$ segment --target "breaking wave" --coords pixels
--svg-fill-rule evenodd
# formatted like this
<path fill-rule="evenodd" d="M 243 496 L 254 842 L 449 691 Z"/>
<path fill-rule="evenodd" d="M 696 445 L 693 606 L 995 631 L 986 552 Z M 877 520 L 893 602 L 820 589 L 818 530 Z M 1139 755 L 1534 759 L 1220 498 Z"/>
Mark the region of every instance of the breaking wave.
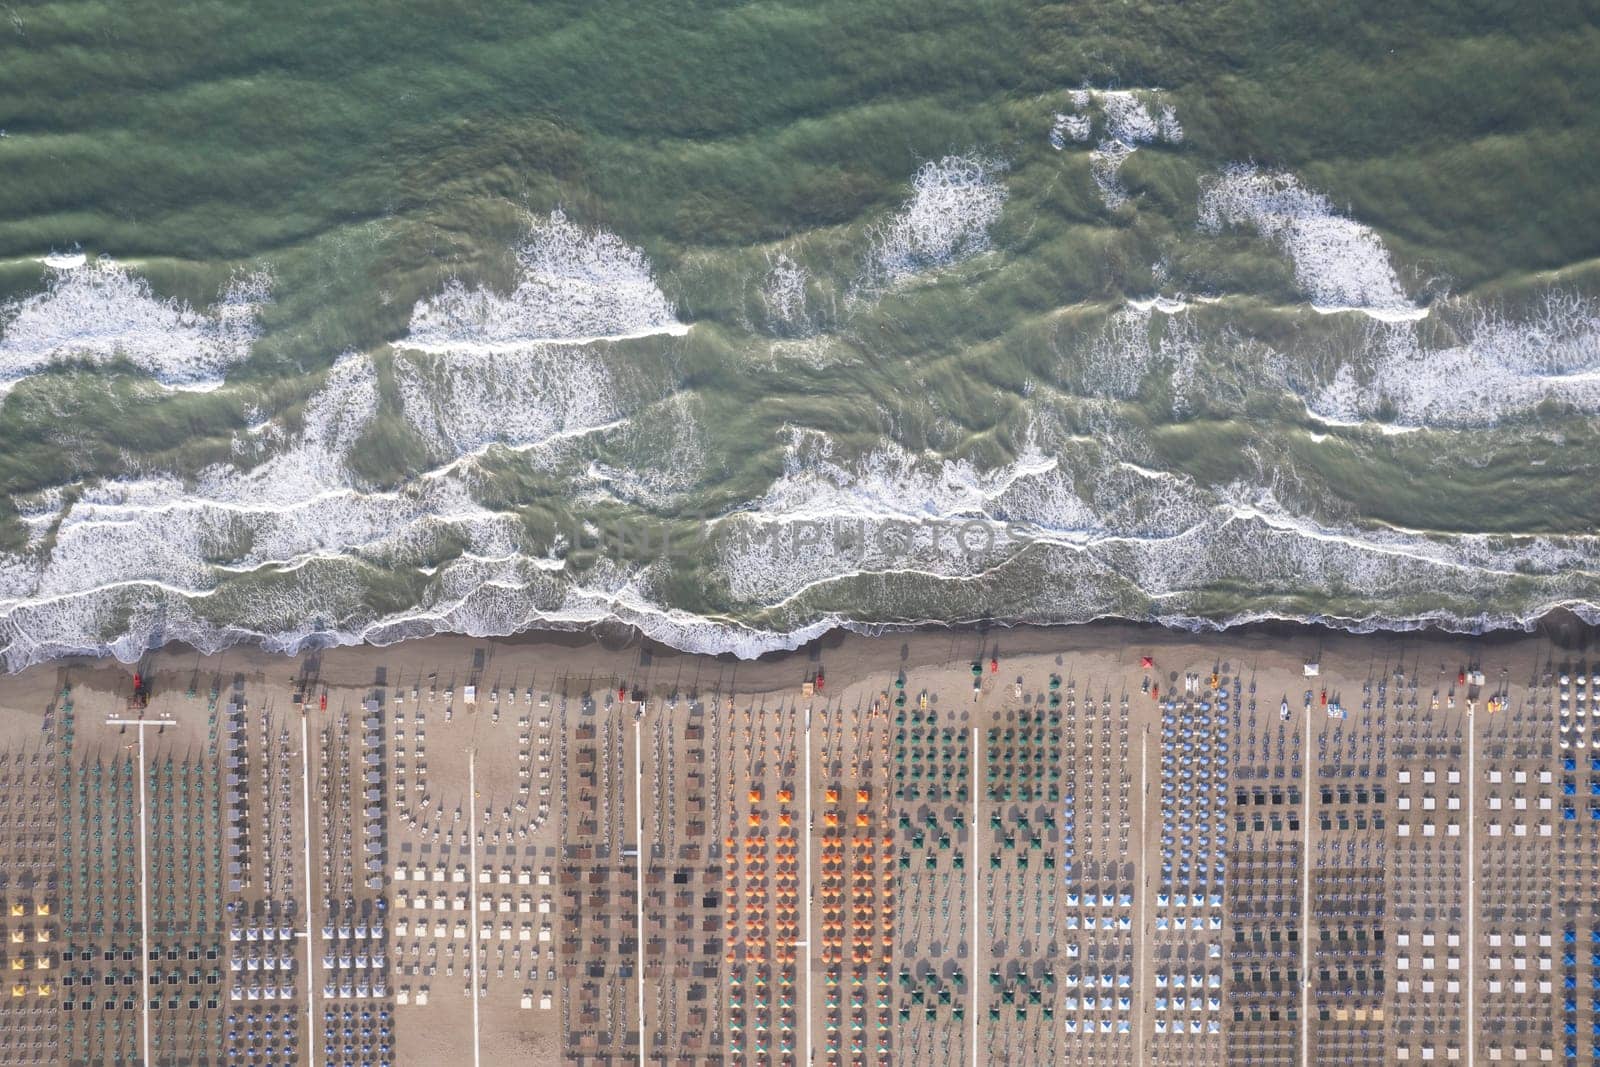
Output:
<path fill-rule="evenodd" d="M 74 363 L 103 364 L 122 359 L 170 388 L 200 390 L 220 386 L 225 370 L 247 358 L 259 334 L 258 311 L 270 299 L 271 277 L 263 272 L 237 274 L 224 288 L 214 306 L 200 311 L 183 301 L 156 296 L 148 282 L 106 256 L 90 261 L 80 254 L 47 257 L 48 275 L 43 292 L 0 306 L 0 392 L 54 365 Z"/>
<path fill-rule="evenodd" d="M 147 483 L 70 510 L 60 532 L 72 542 L 47 584 L 13 558 L 0 559 L 0 623 L 9 670 L 67 653 L 110 653 L 129 661 L 170 639 L 209 651 L 246 639 L 286 653 L 308 646 L 390 642 L 437 633 L 502 636 L 528 630 L 623 624 L 686 651 L 752 656 L 796 646 L 836 626 L 862 629 L 992 619 L 1018 623 L 1076 623 L 1106 617 L 1145 619 L 1198 630 L 1273 617 L 1364 628 L 1436 625 L 1459 629 L 1526 625 L 1557 606 L 1600 620 L 1600 548 L 1593 537 L 1453 537 L 1325 525 L 1294 515 L 1263 490 L 1244 487 L 1210 490 L 1178 477 L 1113 462 L 1086 477 L 1035 455 L 997 471 L 922 460 L 888 449 L 857 466 L 823 465 L 789 473 L 754 513 L 733 515 L 712 535 L 720 563 L 707 579 L 727 583 L 741 610 L 711 613 L 673 608 L 658 569 L 606 563 L 580 576 L 520 545 L 514 517 L 488 512 L 447 481 L 431 496 L 326 496 L 285 507 L 274 522 L 262 507 L 239 513 L 220 501 L 182 501 Z M 242 586 L 208 580 L 220 550 L 239 562 L 294 551 L 299 557 Z M 435 564 L 429 552 L 441 527 L 467 539 L 467 549 Z M 1216 588 L 1247 583 L 1256 593 L 1243 606 L 1217 611 Z M 243 515 L 261 543 L 249 552 L 224 547 Z M 374 584 L 398 574 L 412 579 L 399 602 L 373 593 Z M 879 505 L 903 491 L 912 495 L 887 519 Z M 339 512 L 339 518 L 304 529 L 320 511 Z M 1522 612 L 1486 609 L 1485 604 L 1518 604 Z"/>
<path fill-rule="evenodd" d="M 870 289 L 892 285 L 922 272 L 951 265 L 990 250 L 989 228 L 998 220 L 1008 195 L 999 178 L 999 165 L 975 157 L 950 155 L 924 164 L 913 178 L 913 195 L 893 217 L 876 229 L 864 271 L 863 284 Z"/>
<path fill-rule="evenodd" d="M 1600 619 L 1600 539 L 1586 535 L 1552 536 L 1440 535 L 1311 519 L 1281 504 L 1272 489 L 1241 484 L 1207 488 L 1180 476 L 1103 458 L 1085 471 L 1035 452 L 1000 470 L 980 473 L 961 461 L 926 464 L 890 448 L 847 467 L 821 453 L 786 474 L 753 513 L 732 516 L 717 543 L 732 593 L 749 608 L 795 624 L 825 611 L 871 623 L 987 618 L 1037 622 L 1081 622 L 1107 615 L 1205 627 L 1266 617 L 1377 626 L 1410 619 L 1468 629 L 1529 623 L 1558 605 Z M 1249 588 L 1248 607 L 1222 610 L 1217 590 Z M 1525 605 L 1526 613 L 1484 611 L 1489 603 Z M 858 606 L 871 605 L 891 618 L 864 616 Z M 1393 605 L 1393 614 L 1373 610 L 1376 604 Z"/>
<path fill-rule="evenodd" d="M 408 424 L 436 455 L 452 459 L 473 454 L 493 445 L 527 449 L 559 437 L 580 434 L 616 424 L 624 416 L 609 373 L 602 362 L 591 353 L 542 345 L 480 354 L 449 351 L 439 354 L 401 353 L 393 364 L 403 413 Z"/>
<path fill-rule="evenodd" d="M 1128 190 L 1121 180 L 1120 172 L 1127 159 L 1140 147 L 1161 141 L 1178 145 L 1185 138 L 1174 105 L 1162 101 L 1160 90 L 1113 90 L 1079 89 L 1071 94 L 1071 112 L 1055 114 L 1049 137 L 1052 146 L 1060 152 L 1071 143 L 1086 143 L 1091 139 L 1098 114 L 1102 135 L 1090 154 L 1091 175 L 1106 207 L 1114 211 L 1129 200 Z M 1152 103 L 1159 109 L 1155 114 L 1151 110 Z"/>
<path fill-rule="evenodd" d="M 1292 263 L 1296 284 L 1321 311 L 1358 310 L 1378 319 L 1403 320 L 1421 318 L 1427 311 L 1411 303 L 1397 277 L 1381 238 L 1371 229 L 1336 212 L 1327 197 L 1304 188 L 1295 176 L 1286 172 L 1269 172 L 1248 164 L 1234 164 L 1202 182 L 1198 217 L 1202 230 L 1217 234 L 1225 227 L 1247 226 L 1283 250 Z"/>
<path fill-rule="evenodd" d="M 781 337 L 807 337 L 817 332 L 808 308 L 808 294 L 809 272 L 786 255 L 780 254 L 774 260 L 763 282 L 760 297 L 767 329 Z"/>
<path fill-rule="evenodd" d="M 438 295 L 417 302 L 403 346 L 424 351 L 490 350 L 516 348 L 539 343 L 574 344 L 687 332 L 688 326 L 677 320 L 674 306 L 660 290 L 644 252 L 611 233 L 582 229 L 558 210 L 533 224 L 527 242 L 516 251 L 518 274 L 515 288 L 506 295 L 452 279 Z"/>
<path fill-rule="evenodd" d="M 128 660 L 169 639 L 208 650 L 247 639 L 277 650 L 456 633 L 484 636 L 619 623 L 685 650 L 750 656 L 798 645 L 836 626 L 863 630 L 979 619 L 1068 624 L 1111 616 L 1200 629 L 1268 618 L 1323 621 L 1354 628 L 1523 626 L 1559 605 L 1600 620 L 1600 539 L 1588 534 L 1494 535 L 1406 530 L 1362 520 L 1322 482 L 1305 488 L 1266 435 L 1239 426 L 1293 391 L 1320 420 L 1475 429 L 1554 400 L 1600 414 L 1600 316 L 1590 298 L 1557 293 L 1525 318 L 1447 302 L 1427 321 L 1407 296 L 1380 238 L 1288 175 L 1235 165 L 1201 186 L 1201 229 L 1245 228 L 1280 250 L 1317 309 L 1358 308 L 1374 320 L 1300 318 L 1322 347 L 1309 365 L 1215 324 L 1217 312 L 1165 294 L 1056 317 L 993 365 L 1002 414 L 941 436 L 915 421 L 944 398 L 894 408 L 886 393 L 910 380 L 839 326 L 832 293 L 874 294 L 986 252 L 1008 198 L 999 163 L 953 154 L 919 168 L 907 199 L 831 279 L 820 255 L 774 254 L 745 290 L 741 315 L 771 336 L 757 339 L 787 365 L 840 366 L 831 388 L 860 391 L 893 431 L 839 430 L 823 400 L 803 392 L 765 410 L 800 419 L 815 411 L 831 431 L 791 430 L 780 471 L 763 465 L 784 441 L 740 442 L 753 456 L 731 456 L 711 391 L 695 391 L 715 374 L 751 372 L 753 406 L 789 383 L 723 353 L 703 353 L 691 386 L 643 351 L 592 343 L 687 331 L 641 249 L 553 213 L 532 223 L 509 293 L 453 280 L 414 307 L 407 337 L 388 352 L 342 356 L 300 409 L 234 434 L 231 463 L 39 489 L 13 499 L 20 533 L 0 555 L 0 657 L 10 670 L 69 652 L 111 653 Z M 205 388 L 251 351 L 267 279 L 240 275 L 207 311 L 162 298 L 120 265 L 55 257 L 45 291 L 0 309 L 0 381 L 14 382 L 55 363 L 125 360 L 173 387 Z M 1143 146 L 1184 140 L 1176 110 L 1154 90 L 1082 91 L 1054 124 L 1051 144 L 1091 146 L 1090 170 L 1108 207 L 1125 202 L 1121 163 Z M 614 515 L 698 528 L 699 556 L 619 559 L 573 550 L 563 520 L 587 532 Z M 1150 423 L 1169 397 L 1173 413 L 1228 421 L 1247 443 L 1204 458 L 1219 484 L 1162 467 L 1154 437 L 1206 429 Z M 952 359 L 942 367 L 978 398 L 991 382 Z M 1254 453 L 1253 475 L 1233 474 L 1239 452 Z M 925 447 L 929 440 L 971 442 L 971 451 Z M 397 440 L 410 449 L 397 462 L 378 454 Z"/>
<path fill-rule="evenodd" d="M 1306 401 L 1311 413 L 1332 422 L 1378 419 L 1404 426 L 1468 427 L 1489 425 L 1552 400 L 1572 405 L 1589 414 L 1600 413 L 1600 312 L 1592 299 L 1561 292 L 1546 294 L 1541 306 L 1530 316 L 1516 319 L 1498 310 L 1471 310 L 1450 344 L 1430 344 L 1416 325 L 1376 323 L 1368 330 L 1361 350 L 1339 368 L 1334 380 Z"/>

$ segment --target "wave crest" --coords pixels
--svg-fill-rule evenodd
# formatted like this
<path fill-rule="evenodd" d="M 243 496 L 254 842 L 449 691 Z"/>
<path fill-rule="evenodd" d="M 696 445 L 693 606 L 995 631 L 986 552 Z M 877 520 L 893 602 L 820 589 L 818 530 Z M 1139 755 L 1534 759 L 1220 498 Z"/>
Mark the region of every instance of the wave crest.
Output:
<path fill-rule="evenodd" d="M 515 252 L 519 272 L 515 288 L 507 295 L 452 279 L 437 296 L 420 300 L 414 307 L 404 347 L 432 351 L 451 351 L 516 348 L 538 343 L 582 343 L 686 332 L 687 326 L 677 321 L 675 308 L 659 288 L 645 254 L 613 233 L 580 228 L 558 210 L 533 224 L 527 242 Z"/>
<path fill-rule="evenodd" d="M 1397 277 L 1381 238 L 1372 229 L 1336 212 L 1327 197 L 1304 188 L 1292 173 L 1267 171 L 1249 164 L 1234 164 L 1202 182 L 1198 219 L 1202 230 L 1217 234 L 1225 227 L 1246 226 L 1282 249 L 1291 261 L 1296 283 L 1319 310 L 1357 309 L 1378 318 L 1416 318 L 1426 313 L 1409 300 Z"/>
<path fill-rule="evenodd" d="M 956 264 L 990 249 L 989 228 L 998 220 L 1008 194 L 998 177 L 999 165 L 976 157 L 951 155 L 923 164 L 912 180 L 913 193 L 897 214 L 876 230 L 865 269 L 864 285 L 870 288 L 892 285 L 922 272 Z"/>
<path fill-rule="evenodd" d="M 61 259 L 51 268 L 44 291 L 0 307 L 0 392 L 54 365 L 78 362 L 100 365 L 123 359 L 168 388 L 202 390 L 219 386 L 226 369 L 246 359 L 259 335 L 258 310 L 270 300 L 272 280 L 265 272 L 241 272 L 230 279 L 211 308 L 199 311 L 184 301 L 157 296 L 147 281 L 106 256 L 90 261 Z"/>

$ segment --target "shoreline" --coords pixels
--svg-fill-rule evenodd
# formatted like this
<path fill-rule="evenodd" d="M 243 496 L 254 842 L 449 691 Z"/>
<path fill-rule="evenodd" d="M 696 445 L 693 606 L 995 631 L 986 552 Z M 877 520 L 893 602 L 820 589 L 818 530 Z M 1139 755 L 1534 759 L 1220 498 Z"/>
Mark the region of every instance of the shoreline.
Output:
<path fill-rule="evenodd" d="M 1198 657 L 1211 650 L 1220 657 L 1322 650 L 1345 657 L 1362 648 L 1405 650 L 1457 648 L 1465 661 L 1499 657 L 1522 659 L 1533 645 L 1550 655 L 1582 655 L 1600 647 L 1600 625 L 1563 610 L 1549 613 L 1527 629 L 1496 628 L 1470 633 L 1422 624 L 1406 629 L 1353 630 L 1319 623 L 1274 618 L 1205 630 L 1182 629 L 1157 622 L 1107 618 L 1060 624 L 982 622 L 872 627 L 836 626 L 792 649 L 769 650 L 756 657 L 687 651 L 651 637 L 637 627 L 616 621 L 569 629 L 531 629 L 505 636 L 483 637 L 444 633 L 414 637 L 387 644 L 303 644 L 294 651 L 273 650 L 261 642 L 242 640 L 210 653 L 174 640 L 129 662 L 110 655 L 75 654 L 55 657 L 8 673 L 0 683 L 0 693 L 35 690 L 48 676 L 47 692 L 64 675 L 103 693 L 121 688 L 136 670 L 170 690 L 177 675 L 272 679 L 294 674 L 337 688 L 406 686 L 431 673 L 421 664 L 451 663 L 452 678 L 473 676 L 487 684 L 496 664 L 559 659 L 561 687 L 627 684 L 654 697 L 687 690 L 773 694 L 797 689 L 803 677 L 825 667 L 828 680 L 850 687 L 887 668 L 886 654 L 901 668 L 946 667 L 964 660 L 973 662 L 1147 649 Z"/>

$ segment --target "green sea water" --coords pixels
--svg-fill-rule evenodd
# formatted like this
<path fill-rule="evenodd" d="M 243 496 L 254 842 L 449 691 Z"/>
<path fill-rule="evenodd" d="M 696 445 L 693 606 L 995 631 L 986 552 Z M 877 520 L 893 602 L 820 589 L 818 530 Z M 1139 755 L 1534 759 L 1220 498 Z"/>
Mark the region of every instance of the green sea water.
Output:
<path fill-rule="evenodd" d="M 1600 13 L 1590 4 L 830 2 L 634 3 L 35 3 L 6 6 L 0 29 L 0 633 L 10 667 L 67 651 L 108 648 L 129 658 L 158 642 L 385 640 L 442 630 L 490 633 L 618 620 L 685 647 L 752 654 L 838 625 L 975 620 L 1079 621 L 1108 614 L 1200 626 L 1261 617 L 1332 619 L 1350 625 L 1518 626 L 1559 605 L 1593 617 L 1600 602 L 1600 173 Z"/>

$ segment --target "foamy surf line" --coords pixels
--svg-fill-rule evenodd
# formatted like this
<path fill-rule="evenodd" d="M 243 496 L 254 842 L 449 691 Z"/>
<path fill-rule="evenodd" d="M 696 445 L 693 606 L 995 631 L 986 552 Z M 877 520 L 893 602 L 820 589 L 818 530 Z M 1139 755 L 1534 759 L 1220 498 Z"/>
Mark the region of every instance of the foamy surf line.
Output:
<path fill-rule="evenodd" d="M 1417 322 L 1427 318 L 1431 308 L 1424 306 L 1409 308 L 1386 308 L 1348 305 L 1321 305 L 1313 303 L 1310 308 L 1318 314 L 1329 315 L 1352 313 L 1359 313 L 1381 322 L 1394 323 Z"/>
<path fill-rule="evenodd" d="M 684 336 L 690 332 L 692 323 L 672 322 L 613 333 L 568 337 L 530 338 L 504 341 L 452 340 L 419 340 L 407 339 L 394 342 L 393 347 L 403 350 L 436 355 L 492 355 L 513 354 L 537 347 L 574 347 L 592 344 L 622 342 L 658 336 Z"/>
<path fill-rule="evenodd" d="M 1190 305 L 1186 300 L 1158 295 L 1143 299 L 1127 298 L 1126 303 L 1127 307 L 1140 312 L 1159 311 L 1168 315 L 1175 315 L 1186 311 Z"/>
<path fill-rule="evenodd" d="M 1347 419 L 1321 413 L 1313 409 L 1308 401 L 1301 397 L 1301 402 L 1307 417 L 1323 426 L 1340 429 L 1375 430 L 1385 436 L 1401 436 L 1422 431 L 1425 427 L 1418 425 L 1405 425 L 1379 421 L 1375 419 Z M 1319 439 L 1327 439 L 1327 434 L 1317 435 Z"/>
<path fill-rule="evenodd" d="M 1076 618 L 1039 615 L 998 618 L 981 614 L 952 619 L 861 620 L 836 615 L 790 630 L 764 630 L 692 616 L 624 611 L 606 613 L 544 614 L 513 627 L 452 627 L 440 613 L 423 613 L 389 618 L 355 629 L 330 629 L 307 632 L 265 632 L 241 626 L 213 626 L 166 634 L 159 643 L 143 643 L 122 638 L 101 642 L 58 640 L 20 645 L 14 636 L 2 652 L 6 674 L 70 657 L 113 658 L 128 665 L 169 644 L 179 644 L 206 656 L 247 644 L 285 657 L 328 648 L 363 646 L 385 648 L 433 637 L 458 636 L 489 639 L 625 630 L 640 638 L 686 653 L 753 660 L 769 654 L 795 651 L 836 632 L 875 636 L 898 633 L 1032 627 L 1072 628 L 1105 624 L 1154 624 L 1178 633 L 1223 633 L 1265 623 L 1304 626 L 1355 634 L 1436 632 L 1449 635 L 1478 636 L 1496 633 L 1533 633 L 1558 612 L 1569 613 L 1587 626 L 1600 626 L 1600 604 L 1581 600 L 1560 600 L 1547 603 L 1526 614 L 1494 613 L 1466 616 L 1450 612 L 1431 612 L 1415 616 L 1306 614 L 1253 611 L 1213 618 L 1185 613 L 1095 613 Z"/>

